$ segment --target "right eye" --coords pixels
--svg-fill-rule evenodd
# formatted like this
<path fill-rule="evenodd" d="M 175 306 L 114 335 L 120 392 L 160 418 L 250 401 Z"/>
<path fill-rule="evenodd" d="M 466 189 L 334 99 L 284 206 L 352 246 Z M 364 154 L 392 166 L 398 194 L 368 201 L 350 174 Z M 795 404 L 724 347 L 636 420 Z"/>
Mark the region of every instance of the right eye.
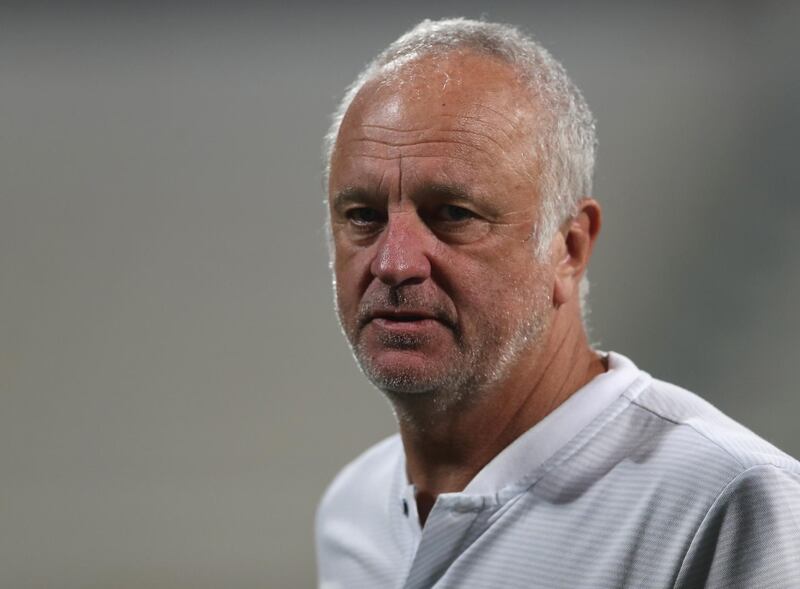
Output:
<path fill-rule="evenodd" d="M 347 210 L 346 216 L 349 221 L 355 225 L 360 226 L 367 226 L 382 222 L 383 221 L 382 214 L 375 209 L 368 207 L 357 207 Z"/>

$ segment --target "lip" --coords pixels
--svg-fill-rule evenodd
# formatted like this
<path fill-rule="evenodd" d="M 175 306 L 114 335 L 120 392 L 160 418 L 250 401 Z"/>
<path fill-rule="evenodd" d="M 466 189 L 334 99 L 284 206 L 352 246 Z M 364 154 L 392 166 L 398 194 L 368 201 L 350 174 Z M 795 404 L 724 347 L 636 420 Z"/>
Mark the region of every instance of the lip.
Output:
<path fill-rule="evenodd" d="M 379 320 L 383 322 L 398 323 L 411 323 L 421 321 L 426 321 L 431 320 L 438 321 L 437 317 L 429 312 L 412 310 L 405 310 L 401 311 L 391 310 L 382 310 L 371 313 L 370 321 Z"/>
<path fill-rule="evenodd" d="M 429 311 L 418 309 L 377 309 L 372 312 L 367 319 L 366 324 L 373 324 L 377 329 L 398 334 L 418 334 L 443 327 L 447 327 L 446 323 L 435 314 Z"/>
<path fill-rule="evenodd" d="M 398 334 L 419 334 L 443 327 L 442 323 L 436 319 L 431 317 L 413 316 L 396 316 L 390 317 L 375 316 L 370 322 L 374 326 L 383 331 Z"/>

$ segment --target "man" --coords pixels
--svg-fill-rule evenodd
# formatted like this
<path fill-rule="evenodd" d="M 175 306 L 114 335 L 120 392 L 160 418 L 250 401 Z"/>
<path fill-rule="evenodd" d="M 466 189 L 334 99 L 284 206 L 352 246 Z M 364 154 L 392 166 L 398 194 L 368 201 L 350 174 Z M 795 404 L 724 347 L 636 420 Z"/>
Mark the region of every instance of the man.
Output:
<path fill-rule="evenodd" d="M 590 197 L 595 143 L 593 118 L 585 102 L 560 65 L 545 50 L 509 26 L 457 19 L 422 23 L 394 43 L 371 63 L 346 95 L 328 138 L 328 181 L 332 260 L 337 308 L 342 328 L 365 375 L 390 399 L 400 434 L 375 445 L 343 470 L 328 489 L 317 513 L 317 537 L 320 583 L 323 588 L 650 587 L 800 587 L 800 465 L 689 392 L 654 379 L 617 353 L 601 354 L 590 347 L 581 318 L 586 269 L 601 225 L 600 205 Z"/>

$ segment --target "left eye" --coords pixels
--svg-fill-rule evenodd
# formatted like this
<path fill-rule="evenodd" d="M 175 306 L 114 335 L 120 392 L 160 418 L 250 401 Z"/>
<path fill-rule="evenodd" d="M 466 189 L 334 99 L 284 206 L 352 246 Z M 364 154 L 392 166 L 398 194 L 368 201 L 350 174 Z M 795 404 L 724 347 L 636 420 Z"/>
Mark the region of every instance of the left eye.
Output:
<path fill-rule="evenodd" d="M 475 216 L 471 211 L 465 208 L 454 205 L 443 205 L 439 211 L 440 216 L 443 220 L 451 222 L 457 222 L 464 221 Z"/>

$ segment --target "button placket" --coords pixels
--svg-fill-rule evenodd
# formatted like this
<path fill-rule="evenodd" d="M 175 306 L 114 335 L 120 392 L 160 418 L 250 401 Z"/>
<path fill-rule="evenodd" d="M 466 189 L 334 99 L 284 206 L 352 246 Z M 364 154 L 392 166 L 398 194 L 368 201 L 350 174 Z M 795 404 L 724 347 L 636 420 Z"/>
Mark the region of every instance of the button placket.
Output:
<path fill-rule="evenodd" d="M 449 566 L 458 556 L 469 530 L 480 512 L 480 508 L 457 501 L 448 501 L 441 496 L 434 505 L 422 530 L 422 535 L 405 584 L 403 589 L 421 589 L 430 587 L 442 576 Z"/>

